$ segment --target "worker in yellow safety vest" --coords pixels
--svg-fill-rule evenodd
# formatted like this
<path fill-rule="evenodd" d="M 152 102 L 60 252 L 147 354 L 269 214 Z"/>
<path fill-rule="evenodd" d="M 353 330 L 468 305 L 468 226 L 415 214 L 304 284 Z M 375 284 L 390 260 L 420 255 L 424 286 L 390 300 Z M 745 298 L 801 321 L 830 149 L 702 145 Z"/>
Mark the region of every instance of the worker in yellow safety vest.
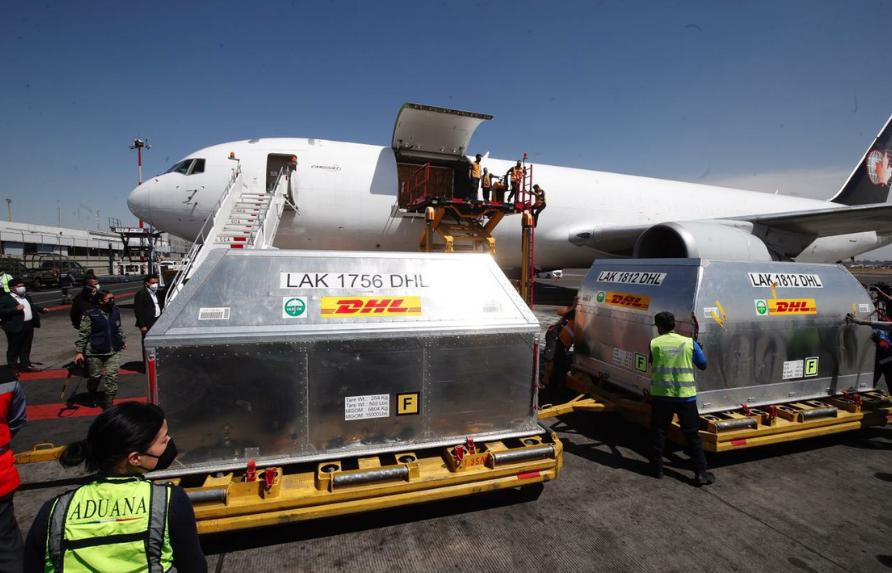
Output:
<path fill-rule="evenodd" d="M 523 185 L 525 170 L 520 160 L 518 160 L 515 166 L 510 170 L 511 186 L 507 202 L 517 201 L 517 200 L 521 199 L 520 194 Z"/>
<path fill-rule="evenodd" d="M 91 424 L 86 441 L 68 446 L 60 459 L 63 465 L 76 465 L 85 460 L 87 469 L 99 472 L 89 483 L 60 495 L 46 503 L 35 518 L 25 545 L 24 571 L 67 572 L 91 571 L 98 572 L 142 571 L 163 573 L 174 567 L 181 572 L 207 572 L 207 564 L 199 543 L 194 513 L 190 500 L 182 488 L 165 484 L 156 484 L 144 478 L 143 473 L 168 468 L 178 453 L 162 411 L 155 405 L 126 401 L 104 411 Z"/>
<path fill-rule="evenodd" d="M 687 451 L 695 470 L 694 483 L 697 487 L 714 483 L 715 477 L 708 471 L 699 432 L 699 413 L 697 407 L 696 388 L 694 376 L 694 366 L 704 371 L 706 367 L 706 358 L 698 342 L 694 339 L 675 333 L 675 316 L 670 312 L 660 312 L 653 318 L 659 335 L 650 341 L 651 382 L 650 388 L 651 406 L 651 435 L 653 451 L 652 465 L 653 475 L 658 479 L 663 478 L 663 452 L 666 433 L 674 415 L 678 416 Z"/>
<path fill-rule="evenodd" d="M 492 189 L 493 185 L 492 176 L 489 172 L 487 168 L 483 168 L 483 176 L 481 181 L 482 185 L 482 194 L 484 202 L 489 202 Z"/>
<path fill-rule="evenodd" d="M 477 193 L 480 185 L 480 181 L 483 176 L 482 159 L 482 154 L 477 154 L 474 162 L 469 166 L 470 190 L 467 199 L 474 201 L 477 201 Z"/>
<path fill-rule="evenodd" d="M 2 288 L 2 293 L 10 293 L 10 287 L 9 283 L 14 277 L 5 271 L 0 271 L 0 288 Z"/>

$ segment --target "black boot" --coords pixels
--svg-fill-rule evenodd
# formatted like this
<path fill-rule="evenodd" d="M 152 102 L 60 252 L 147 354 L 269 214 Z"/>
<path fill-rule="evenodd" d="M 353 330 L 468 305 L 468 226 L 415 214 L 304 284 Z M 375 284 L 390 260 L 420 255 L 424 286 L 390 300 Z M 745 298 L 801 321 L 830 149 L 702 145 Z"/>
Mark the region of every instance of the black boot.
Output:
<path fill-rule="evenodd" d="M 710 472 L 707 471 L 700 474 L 695 475 L 694 480 L 694 485 L 698 487 L 709 485 L 713 484 L 716 480 L 715 476 Z"/>

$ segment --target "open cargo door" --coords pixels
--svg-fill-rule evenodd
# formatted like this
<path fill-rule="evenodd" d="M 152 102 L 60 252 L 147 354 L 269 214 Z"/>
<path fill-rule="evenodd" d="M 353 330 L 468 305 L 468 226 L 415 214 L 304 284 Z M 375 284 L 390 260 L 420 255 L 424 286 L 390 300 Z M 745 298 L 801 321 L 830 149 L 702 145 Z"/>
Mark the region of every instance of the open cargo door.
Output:
<path fill-rule="evenodd" d="M 485 114 L 449 109 L 413 103 L 405 103 L 401 108 L 396 121 L 392 141 L 392 146 L 399 157 L 425 157 L 431 159 L 458 159 L 467 153 L 469 142 L 479 125 L 484 121 L 492 120 L 493 116 Z"/>

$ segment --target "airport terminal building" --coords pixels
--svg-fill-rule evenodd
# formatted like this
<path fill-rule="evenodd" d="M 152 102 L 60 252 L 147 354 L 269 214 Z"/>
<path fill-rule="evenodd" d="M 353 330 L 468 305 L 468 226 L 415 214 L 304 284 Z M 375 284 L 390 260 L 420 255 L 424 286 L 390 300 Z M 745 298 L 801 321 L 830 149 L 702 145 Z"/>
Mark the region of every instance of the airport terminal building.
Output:
<path fill-rule="evenodd" d="M 66 256 L 99 275 L 141 274 L 146 272 L 146 263 L 137 256 L 131 261 L 125 255 L 125 246 L 120 234 L 110 231 L 87 230 L 5 221 L 0 221 L 0 256 L 17 258 L 26 260 L 34 255 L 49 254 Z M 178 262 L 188 250 L 190 243 L 162 232 L 161 238 L 156 242 L 156 251 L 162 261 Z M 131 241 L 131 248 L 136 243 Z"/>

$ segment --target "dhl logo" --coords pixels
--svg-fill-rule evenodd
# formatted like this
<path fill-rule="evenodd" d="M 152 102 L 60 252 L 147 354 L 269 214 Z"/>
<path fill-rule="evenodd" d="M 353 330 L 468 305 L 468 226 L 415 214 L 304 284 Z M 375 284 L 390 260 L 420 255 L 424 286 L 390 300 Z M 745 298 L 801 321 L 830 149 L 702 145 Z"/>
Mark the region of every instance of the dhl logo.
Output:
<path fill-rule="evenodd" d="M 417 296 L 406 296 L 404 297 L 322 297 L 320 309 L 322 318 L 363 317 L 392 316 L 421 316 L 421 298 Z"/>
<path fill-rule="evenodd" d="M 619 292 L 607 292 L 604 303 L 609 305 L 646 311 L 650 307 L 651 298 L 648 296 L 631 294 Z"/>
<path fill-rule="evenodd" d="M 773 315 L 813 314 L 817 314 L 816 299 L 808 298 L 806 299 L 768 299 L 768 314 Z"/>

